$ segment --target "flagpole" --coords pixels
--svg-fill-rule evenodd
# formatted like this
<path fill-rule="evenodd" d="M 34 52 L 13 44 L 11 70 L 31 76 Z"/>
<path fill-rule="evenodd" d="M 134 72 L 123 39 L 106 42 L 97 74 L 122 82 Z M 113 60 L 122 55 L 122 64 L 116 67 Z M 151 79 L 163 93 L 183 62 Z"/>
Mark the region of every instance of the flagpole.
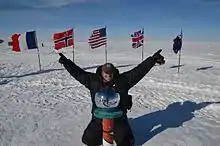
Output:
<path fill-rule="evenodd" d="M 142 60 L 143 62 L 143 57 L 144 55 L 143 56 L 144 52 L 143 49 L 144 51 L 144 41 L 145 43 L 144 38 L 144 28 L 142 28 L 143 36 L 143 42 L 144 40 L 142 47 Z"/>
<path fill-rule="evenodd" d="M 178 73 L 179 75 L 180 65 L 181 53 L 181 48 L 179 51 L 179 55 L 178 68 Z M 182 44 L 182 39 L 183 35 L 182 32 L 182 28 L 181 31 L 181 42 Z"/>
<path fill-rule="evenodd" d="M 105 63 L 107 63 L 107 41 L 106 39 L 105 50 Z M 105 31 L 107 27 L 105 25 Z M 106 34 L 106 38 L 107 40 L 107 36 Z"/>
<path fill-rule="evenodd" d="M 75 46 L 74 37 L 74 28 L 72 33 L 73 39 L 73 63 L 74 61 L 74 50 Z"/>
<path fill-rule="evenodd" d="M 105 63 L 107 63 L 107 43 L 105 46 Z"/>
<path fill-rule="evenodd" d="M 37 48 L 38 56 L 39 67 L 39 71 L 41 71 L 41 67 L 40 54 L 37 40 L 36 31 L 34 29 L 35 33 L 35 40 L 37 44 Z"/>
<path fill-rule="evenodd" d="M 40 57 L 39 48 L 37 46 L 38 55 L 39 67 L 40 72 L 41 70 L 41 64 Z"/>
<path fill-rule="evenodd" d="M 179 52 L 179 56 L 178 69 L 178 73 L 179 75 L 180 65 L 180 61 L 181 53 L 181 49 Z"/>

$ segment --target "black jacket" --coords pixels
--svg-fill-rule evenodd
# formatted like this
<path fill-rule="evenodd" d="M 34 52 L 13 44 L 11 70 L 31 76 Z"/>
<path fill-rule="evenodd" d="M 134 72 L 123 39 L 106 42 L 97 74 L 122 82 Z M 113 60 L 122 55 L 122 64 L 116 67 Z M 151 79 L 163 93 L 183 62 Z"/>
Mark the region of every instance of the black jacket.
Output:
<path fill-rule="evenodd" d="M 131 88 L 141 80 L 150 70 L 155 64 L 155 60 L 151 57 L 149 57 L 146 59 L 141 63 L 140 64 L 129 71 L 120 74 L 118 69 L 116 69 L 116 74 L 114 75 L 114 79 L 107 85 L 109 86 L 113 86 L 113 87 L 120 95 L 120 102 L 119 107 L 123 110 L 126 115 L 127 111 L 127 110 L 125 106 L 126 102 L 126 97 L 127 99 L 129 89 Z M 92 111 L 93 114 L 93 111 L 96 107 L 94 100 L 95 95 L 101 88 L 105 86 L 102 81 L 101 70 L 101 66 L 97 67 L 96 73 L 93 73 L 85 71 L 78 66 L 70 60 L 68 59 L 63 64 L 66 69 L 73 77 L 87 88 L 90 90 L 91 98 L 93 106 Z"/>

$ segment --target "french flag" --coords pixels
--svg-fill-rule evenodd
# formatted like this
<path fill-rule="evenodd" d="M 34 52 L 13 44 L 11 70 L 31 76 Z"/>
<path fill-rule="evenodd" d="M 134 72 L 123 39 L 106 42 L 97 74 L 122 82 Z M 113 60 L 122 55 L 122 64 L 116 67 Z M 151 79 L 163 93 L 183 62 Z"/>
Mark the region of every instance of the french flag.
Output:
<path fill-rule="evenodd" d="M 12 38 L 12 51 L 17 52 L 21 52 L 25 50 L 33 49 L 37 49 L 38 47 L 37 43 L 36 32 L 34 31 L 29 31 L 31 32 L 27 32 L 24 34 L 13 34 L 11 38 Z"/>

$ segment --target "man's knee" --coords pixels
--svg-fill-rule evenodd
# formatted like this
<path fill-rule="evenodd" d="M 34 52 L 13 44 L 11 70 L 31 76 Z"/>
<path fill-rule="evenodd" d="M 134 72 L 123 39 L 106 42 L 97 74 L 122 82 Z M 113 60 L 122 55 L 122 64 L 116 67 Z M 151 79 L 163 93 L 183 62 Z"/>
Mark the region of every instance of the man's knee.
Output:
<path fill-rule="evenodd" d="M 133 146 L 135 141 L 135 139 L 133 135 L 133 133 L 128 122 L 126 118 L 121 118 L 123 119 L 118 119 L 115 124 L 114 131 L 114 138 L 117 144 L 117 146 Z"/>
<path fill-rule="evenodd" d="M 120 137 L 119 135 L 115 137 L 115 138 L 117 145 L 118 146 L 134 146 L 135 140 L 133 136 L 134 135 L 129 135 Z"/>
<path fill-rule="evenodd" d="M 99 133 L 95 133 L 94 131 L 94 134 L 91 130 L 91 132 L 85 131 L 83 134 L 82 138 L 82 142 L 87 145 L 90 146 L 98 146 L 102 144 L 102 137 Z"/>
<path fill-rule="evenodd" d="M 102 126 L 100 121 L 92 120 L 89 124 L 85 130 L 83 134 L 82 139 L 81 139 L 84 144 L 90 146 L 97 146 L 102 144 L 102 131 L 101 126 Z"/>

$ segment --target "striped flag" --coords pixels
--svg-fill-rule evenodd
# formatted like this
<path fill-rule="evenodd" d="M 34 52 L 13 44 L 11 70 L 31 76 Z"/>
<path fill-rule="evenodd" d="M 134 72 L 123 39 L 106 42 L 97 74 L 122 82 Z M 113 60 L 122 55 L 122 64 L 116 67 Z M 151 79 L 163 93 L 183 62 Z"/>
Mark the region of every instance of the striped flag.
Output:
<path fill-rule="evenodd" d="M 21 52 L 25 50 L 36 49 L 38 48 L 36 33 L 36 31 L 29 31 L 31 32 L 27 32 L 24 34 L 17 34 L 17 33 L 12 35 L 11 40 L 12 38 L 12 44 L 11 42 L 12 47 L 12 51 L 17 52 Z"/>
<path fill-rule="evenodd" d="M 93 50 L 94 49 L 100 47 L 107 44 L 106 29 L 107 28 L 103 28 L 94 30 L 93 31 L 89 39 L 89 44 Z"/>

